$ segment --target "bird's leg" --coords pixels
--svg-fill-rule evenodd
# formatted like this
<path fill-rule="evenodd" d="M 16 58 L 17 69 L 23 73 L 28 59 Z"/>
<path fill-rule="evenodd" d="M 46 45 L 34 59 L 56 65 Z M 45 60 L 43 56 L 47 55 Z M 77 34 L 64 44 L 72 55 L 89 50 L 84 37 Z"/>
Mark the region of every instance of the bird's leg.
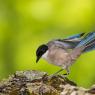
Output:
<path fill-rule="evenodd" d="M 53 74 L 54 75 L 58 74 L 59 73 L 65 69 L 60 69 L 60 70 Z"/>
<path fill-rule="evenodd" d="M 64 70 L 63 68 L 61 69 L 55 73 L 51 75 L 50 74 L 50 78 L 51 78 L 56 75 L 60 72 Z"/>
<path fill-rule="evenodd" d="M 69 75 L 70 71 L 70 70 L 71 69 L 67 68 L 65 69 L 67 73 L 63 74 L 65 75 Z"/>
<path fill-rule="evenodd" d="M 50 78 L 54 77 L 56 75 L 61 72 L 61 71 L 66 70 L 66 74 L 63 74 L 63 76 L 61 75 L 62 78 L 66 78 L 67 74 L 68 76 L 70 72 L 70 70 L 67 66 L 66 68 L 63 68 L 58 71 L 55 73 L 51 75 L 50 74 Z"/>
<path fill-rule="evenodd" d="M 59 77 L 64 78 L 68 77 L 66 76 L 69 75 L 70 71 L 69 68 L 64 68 L 66 71 L 67 72 Z"/>

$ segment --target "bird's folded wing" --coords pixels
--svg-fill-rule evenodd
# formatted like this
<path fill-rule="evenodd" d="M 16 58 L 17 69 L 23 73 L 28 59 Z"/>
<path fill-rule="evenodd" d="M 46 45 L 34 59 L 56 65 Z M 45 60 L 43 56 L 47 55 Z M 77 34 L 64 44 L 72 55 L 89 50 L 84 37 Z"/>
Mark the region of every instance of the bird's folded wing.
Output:
<path fill-rule="evenodd" d="M 56 45 L 62 46 L 66 48 L 67 49 L 72 49 L 76 47 L 78 45 L 82 39 L 85 33 L 79 33 L 81 34 L 77 34 L 69 37 L 65 39 L 58 39 L 54 41 Z"/>
<path fill-rule="evenodd" d="M 81 41 L 82 37 L 86 34 L 84 33 L 79 33 L 81 34 L 76 34 L 72 36 L 66 38 L 62 40 L 65 40 L 63 41 L 73 42 L 77 42 Z"/>

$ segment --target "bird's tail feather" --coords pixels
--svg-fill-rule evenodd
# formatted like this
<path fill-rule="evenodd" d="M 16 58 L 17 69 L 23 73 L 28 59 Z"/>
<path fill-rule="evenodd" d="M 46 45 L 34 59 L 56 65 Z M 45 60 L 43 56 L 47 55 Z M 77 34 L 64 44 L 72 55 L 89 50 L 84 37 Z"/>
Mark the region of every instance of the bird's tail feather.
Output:
<path fill-rule="evenodd" d="M 90 32 L 92 33 L 88 33 L 81 41 L 77 46 L 78 47 L 83 47 L 84 46 L 85 47 L 83 51 L 83 52 L 87 52 L 95 49 L 95 32 Z"/>

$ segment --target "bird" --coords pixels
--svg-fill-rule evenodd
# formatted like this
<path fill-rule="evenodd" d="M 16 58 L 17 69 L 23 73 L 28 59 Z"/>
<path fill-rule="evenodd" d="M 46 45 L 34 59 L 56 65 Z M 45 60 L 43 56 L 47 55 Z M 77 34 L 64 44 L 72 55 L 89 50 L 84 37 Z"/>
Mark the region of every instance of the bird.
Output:
<path fill-rule="evenodd" d="M 63 75 L 69 75 L 70 71 L 70 69 L 71 65 L 75 63 L 75 62 L 79 57 L 82 54 L 90 51 L 95 50 L 95 32 L 91 32 L 87 33 L 83 32 L 81 33 L 79 33 L 63 39 L 55 39 L 50 41 L 45 44 L 40 45 L 37 49 L 36 52 L 36 64 L 40 59 L 41 58 L 42 58 L 46 60 L 47 62 L 60 67 L 61 69 L 54 73 L 54 75 L 55 75 L 64 70 L 66 70 L 66 74 Z"/>

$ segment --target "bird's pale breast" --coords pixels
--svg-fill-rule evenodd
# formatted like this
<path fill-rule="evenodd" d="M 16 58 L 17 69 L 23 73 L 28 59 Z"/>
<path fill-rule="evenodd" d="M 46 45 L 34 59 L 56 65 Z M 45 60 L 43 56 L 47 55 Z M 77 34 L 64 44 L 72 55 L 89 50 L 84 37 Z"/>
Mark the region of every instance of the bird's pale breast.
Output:
<path fill-rule="evenodd" d="M 58 48 L 60 49 L 56 48 L 54 49 L 49 51 L 48 56 L 48 60 L 49 62 L 58 66 L 61 66 L 68 65 L 68 61 L 70 61 L 71 60 L 68 52 L 67 53 L 64 49 Z"/>

